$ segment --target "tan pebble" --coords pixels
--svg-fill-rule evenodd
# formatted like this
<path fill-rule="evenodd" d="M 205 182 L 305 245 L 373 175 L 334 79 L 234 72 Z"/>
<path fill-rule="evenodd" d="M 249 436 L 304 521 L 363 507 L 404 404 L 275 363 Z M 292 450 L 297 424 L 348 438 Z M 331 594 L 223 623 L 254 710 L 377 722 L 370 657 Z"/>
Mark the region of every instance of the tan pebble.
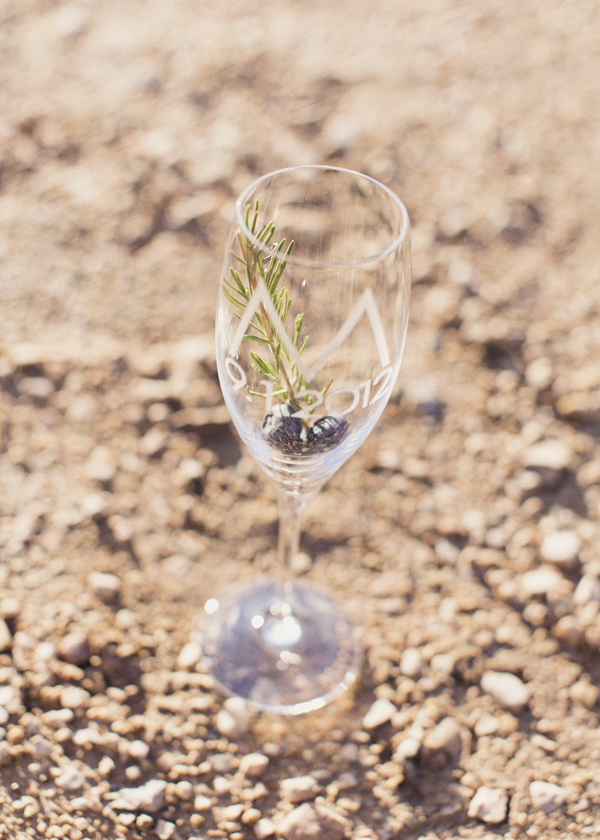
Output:
<path fill-rule="evenodd" d="M 192 784 L 188 780 L 184 780 L 179 782 L 175 785 L 175 793 L 178 799 L 182 801 L 191 801 L 194 796 L 194 789 Z"/>
<path fill-rule="evenodd" d="M 241 819 L 243 824 L 253 826 L 261 817 L 261 811 L 255 808 L 250 808 L 242 814 Z"/>
<path fill-rule="evenodd" d="M 88 577 L 88 584 L 96 596 L 102 600 L 110 601 L 117 598 L 120 592 L 121 586 L 121 580 L 114 574 L 98 572 L 91 572 Z"/>
<path fill-rule="evenodd" d="M 305 775 L 305 776 L 290 778 L 282 780 L 279 785 L 280 794 L 283 798 L 295 803 L 299 803 L 314 798 L 320 792 L 321 787 L 313 776 Z"/>
<path fill-rule="evenodd" d="M 194 800 L 194 809 L 197 811 L 204 811 L 209 810 L 212 806 L 212 801 L 209 797 L 202 795 L 198 795 Z"/>
<path fill-rule="evenodd" d="M 468 812 L 469 817 L 478 819 L 489 824 L 497 824 L 503 822 L 506 816 L 508 801 L 508 797 L 505 791 L 482 786 L 478 788 L 469 805 Z"/>
<path fill-rule="evenodd" d="M 227 821 L 237 821 L 241 816 L 245 807 L 241 804 L 237 803 L 225 807 L 222 812 L 222 818 Z"/>
<path fill-rule="evenodd" d="M 142 830 L 147 830 L 151 828 L 154 824 L 154 819 L 150 815 L 146 814 L 140 814 L 136 819 L 136 827 Z"/>
<path fill-rule="evenodd" d="M 534 807 L 542 811 L 546 814 L 549 814 L 563 805 L 566 798 L 564 789 L 556 784 L 544 781 L 534 781 L 529 785 L 529 790 L 532 801 Z"/>
<path fill-rule="evenodd" d="M 320 840 L 342 840 L 350 823 L 347 819 L 343 817 L 332 808 L 322 803 L 309 803 L 305 802 L 285 816 L 277 827 L 277 833 L 287 840 L 303 840 L 310 837 Z"/>
<path fill-rule="evenodd" d="M 239 698 L 228 698 L 225 702 L 223 707 L 217 715 L 216 724 L 218 731 L 223 735 L 230 738 L 235 738 L 239 737 L 247 732 L 250 726 L 250 718 L 247 706 L 245 702 Z"/>
<path fill-rule="evenodd" d="M 12 636 L 8 627 L 4 619 L 0 619 L 0 653 L 9 650 L 12 644 Z"/>
<path fill-rule="evenodd" d="M 483 691 L 489 694 L 503 707 L 513 712 L 518 713 L 523 710 L 528 703 L 529 699 L 529 690 L 525 684 L 517 677 L 514 674 L 502 672 L 487 671 L 483 675 L 480 682 L 481 687 Z"/>
<path fill-rule="evenodd" d="M 432 730 L 425 737 L 423 744 L 427 748 L 435 751 L 440 750 L 446 753 L 450 758 L 455 759 L 459 758 L 462 750 L 462 739 L 459 725 L 452 717 L 446 717 Z"/>
<path fill-rule="evenodd" d="M 364 718 L 362 724 L 364 728 L 368 730 L 373 729 L 391 720 L 398 710 L 396 706 L 388 699 L 383 697 L 376 700 L 369 709 Z"/>
<path fill-rule="evenodd" d="M 107 776 L 115 769 L 116 765 L 112 758 L 108 756 L 103 756 L 100 761 L 98 765 L 98 772 L 100 776 L 105 777 Z"/>
<path fill-rule="evenodd" d="M 176 835 L 176 824 L 171 822 L 160 819 L 156 822 L 155 833 L 158 836 L 159 840 L 170 840 Z"/>
<path fill-rule="evenodd" d="M 200 660 L 202 653 L 200 645 L 196 642 L 188 642 L 181 650 L 178 657 L 178 667 L 183 670 L 186 670 L 194 667 Z"/>
<path fill-rule="evenodd" d="M 572 701 L 579 703 L 590 709 L 594 707 L 598 701 L 599 689 L 586 678 L 582 678 L 572 685 L 569 690 L 569 695 Z"/>
<path fill-rule="evenodd" d="M 138 759 L 144 759 L 148 756 L 150 747 L 144 741 L 140 740 L 135 740 L 129 743 L 128 748 L 129 755 L 133 758 Z"/>
<path fill-rule="evenodd" d="M 269 764 L 269 758 L 261 753 L 250 753 L 241 758 L 239 769 L 247 778 L 256 778 L 261 776 L 265 771 Z"/>
<path fill-rule="evenodd" d="M 258 840 L 262 840 L 275 834 L 276 827 L 272 821 L 266 818 L 261 818 L 254 825 L 254 833 Z"/>

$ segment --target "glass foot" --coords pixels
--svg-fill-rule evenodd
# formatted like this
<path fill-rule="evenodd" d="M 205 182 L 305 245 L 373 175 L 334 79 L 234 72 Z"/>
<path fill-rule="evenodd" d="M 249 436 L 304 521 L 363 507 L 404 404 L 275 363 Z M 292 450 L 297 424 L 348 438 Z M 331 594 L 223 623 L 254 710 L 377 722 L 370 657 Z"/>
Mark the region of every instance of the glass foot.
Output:
<path fill-rule="evenodd" d="M 289 584 L 281 592 L 276 581 L 264 580 L 247 587 L 232 587 L 216 599 L 210 599 L 206 604 L 202 631 L 203 651 L 210 671 L 225 693 L 243 698 L 251 706 L 261 711 L 295 715 L 322 707 L 349 688 L 356 679 L 361 656 L 361 649 L 350 620 L 334 601 L 305 584 Z"/>

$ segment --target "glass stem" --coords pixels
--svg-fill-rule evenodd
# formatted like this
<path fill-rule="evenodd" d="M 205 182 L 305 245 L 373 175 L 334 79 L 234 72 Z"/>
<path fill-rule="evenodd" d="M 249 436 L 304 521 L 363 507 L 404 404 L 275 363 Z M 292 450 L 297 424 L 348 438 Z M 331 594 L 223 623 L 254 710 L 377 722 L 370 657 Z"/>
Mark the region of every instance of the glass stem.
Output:
<path fill-rule="evenodd" d="M 279 596 L 283 601 L 294 577 L 293 564 L 294 559 L 298 552 L 302 513 L 306 506 L 308 499 L 304 494 L 292 491 L 285 491 L 280 493 L 278 502 L 279 512 L 278 561 Z"/>

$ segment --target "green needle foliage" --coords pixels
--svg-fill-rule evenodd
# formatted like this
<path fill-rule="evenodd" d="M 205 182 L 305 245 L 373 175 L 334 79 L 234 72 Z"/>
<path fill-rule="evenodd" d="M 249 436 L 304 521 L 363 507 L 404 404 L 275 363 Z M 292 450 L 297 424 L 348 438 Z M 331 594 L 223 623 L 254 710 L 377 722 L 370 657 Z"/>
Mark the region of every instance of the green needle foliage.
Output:
<path fill-rule="evenodd" d="M 259 282 L 264 280 L 274 306 L 286 330 L 288 318 L 292 303 L 288 290 L 279 284 L 294 245 L 293 239 L 286 247 L 285 237 L 277 244 L 275 250 L 264 256 L 264 251 L 240 232 L 238 239 L 240 254 L 233 252 L 233 256 L 244 268 L 242 274 L 231 266 L 229 278 L 223 278 L 223 291 L 226 297 L 239 312 L 235 313 L 238 319 L 247 307 Z M 250 353 L 253 369 L 274 383 L 273 395 L 297 411 L 302 407 L 295 397 L 297 392 L 306 388 L 307 384 L 292 361 L 264 307 L 261 302 L 249 326 L 254 331 L 244 336 L 244 340 L 260 345 L 266 345 L 264 349 L 269 351 L 266 358 L 258 349 Z M 253 209 L 248 204 L 245 214 L 245 225 L 265 249 L 270 244 L 275 234 L 275 226 L 272 221 L 259 227 L 258 223 L 259 205 L 257 201 Z M 308 343 L 308 336 L 301 343 L 301 334 L 304 322 L 304 314 L 298 314 L 294 321 L 293 343 L 300 356 Z M 253 395 L 265 397 L 264 393 L 249 391 Z"/>

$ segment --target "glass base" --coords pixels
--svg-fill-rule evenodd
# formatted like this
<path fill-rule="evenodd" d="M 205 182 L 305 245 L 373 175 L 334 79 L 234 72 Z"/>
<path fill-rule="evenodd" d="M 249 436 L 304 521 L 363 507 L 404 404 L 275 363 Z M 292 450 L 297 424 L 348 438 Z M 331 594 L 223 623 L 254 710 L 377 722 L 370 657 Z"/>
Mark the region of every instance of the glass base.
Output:
<path fill-rule="evenodd" d="M 206 604 L 202 632 L 203 650 L 210 672 L 225 693 L 243 698 L 250 706 L 265 712 L 294 715 L 320 708 L 348 689 L 356 679 L 361 657 L 361 648 L 349 618 L 330 598 L 306 585 L 297 583 L 289 584 L 280 591 L 277 581 L 266 579 L 246 587 L 233 586 L 217 599 L 210 599 Z"/>

